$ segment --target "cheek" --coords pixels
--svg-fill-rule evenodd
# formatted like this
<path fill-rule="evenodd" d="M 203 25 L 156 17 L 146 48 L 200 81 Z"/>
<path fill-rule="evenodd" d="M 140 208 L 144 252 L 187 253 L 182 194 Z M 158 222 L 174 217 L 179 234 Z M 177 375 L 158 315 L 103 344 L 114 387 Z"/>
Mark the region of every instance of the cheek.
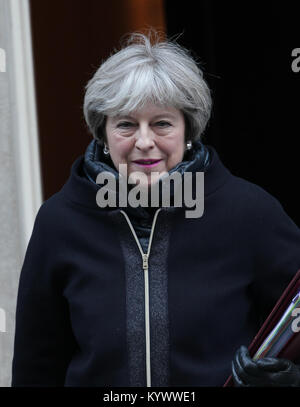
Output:
<path fill-rule="evenodd" d="M 110 145 L 111 157 L 114 158 L 114 157 L 119 160 L 126 160 L 129 155 L 131 152 L 134 146 L 134 142 L 132 140 L 121 138 L 117 138 L 113 140 L 112 139 Z"/>
<path fill-rule="evenodd" d="M 183 148 L 177 148 L 176 152 L 172 153 L 170 157 L 170 161 L 172 165 L 173 166 L 174 166 L 183 160 L 184 152 Z"/>
<path fill-rule="evenodd" d="M 184 138 L 180 138 L 182 137 L 172 140 L 172 143 L 170 143 L 166 146 L 166 150 L 168 154 L 169 158 L 174 159 L 180 159 L 183 157 L 185 146 L 184 142 Z"/>
<path fill-rule="evenodd" d="M 177 139 L 177 141 L 173 143 L 172 143 L 168 146 L 168 150 L 166 150 L 167 156 L 167 170 L 171 169 L 175 166 L 182 161 L 184 154 L 185 148 L 184 139 L 180 140 Z"/>

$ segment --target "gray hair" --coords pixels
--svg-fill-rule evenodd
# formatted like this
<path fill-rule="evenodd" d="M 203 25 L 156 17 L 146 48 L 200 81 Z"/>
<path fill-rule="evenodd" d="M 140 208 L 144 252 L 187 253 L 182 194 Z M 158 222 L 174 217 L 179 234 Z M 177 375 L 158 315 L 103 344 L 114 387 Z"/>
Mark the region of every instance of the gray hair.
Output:
<path fill-rule="evenodd" d="M 203 73 L 196 61 L 187 49 L 181 46 L 174 40 L 159 40 L 157 36 L 155 42 L 151 41 L 151 36 L 140 33 L 132 33 L 127 41 L 126 46 L 109 57 L 99 68 L 86 86 L 83 109 L 86 122 L 94 138 L 102 144 L 105 137 L 104 125 L 106 117 L 121 114 L 127 115 L 131 112 L 143 107 L 148 102 L 164 106 L 171 106 L 182 111 L 184 115 L 186 124 L 186 139 L 194 140 L 201 137 L 210 118 L 212 103 L 211 94 L 208 86 L 203 78 Z"/>

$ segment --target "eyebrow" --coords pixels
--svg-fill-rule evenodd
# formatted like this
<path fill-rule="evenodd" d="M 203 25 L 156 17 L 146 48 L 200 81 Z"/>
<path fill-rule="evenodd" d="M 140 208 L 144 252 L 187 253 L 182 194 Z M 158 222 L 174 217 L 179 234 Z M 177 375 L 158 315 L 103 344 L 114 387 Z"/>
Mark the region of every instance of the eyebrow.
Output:
<path fill-rule="evenodd" d="M 162 117 L 167 118 L 171 118 L 175 119 L 175 115 L 169 112 L 163 112 L 153 116 L 154 121 L 155 120 Z M 127 119 L 134 120 L 134 117 L 133 117 L 129 115 L 118 115 L 113 118 L 114 121 Z"/>

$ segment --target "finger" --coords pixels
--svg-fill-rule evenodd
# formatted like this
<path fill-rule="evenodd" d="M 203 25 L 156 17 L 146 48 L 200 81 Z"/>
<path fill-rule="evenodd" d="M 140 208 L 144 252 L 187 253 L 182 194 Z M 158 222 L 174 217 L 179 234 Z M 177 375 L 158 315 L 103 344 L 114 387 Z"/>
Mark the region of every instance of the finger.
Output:
<path fill-rule="evenodd" d="M 237 383 L 244 386 L 250 386 L 257 385 L 257 381 L 254 373 L 250 372 L 245 369 L 245 361 L 241 358 L 241 354 L 246 353 L 247 355 L 247 348 L 242 347 L 238 349 L 238 350 L 235 354 L 235 356 L 233 360 L 233 370 L 235 374 Z"/>
<path fill-rule="evenodd" d="M 289 368 L 289 361 L 288 361 L 284 359 L 272 357 L 266 357 L 257 360 L 257 366 L 264 371 L 272 372 L 276 372 L 283 371 Z"/>
<path fill-rule="evenodd" d="M 242 346 L 237 353 L 237 363 L 241 370 L 244 370 L 240 374 L 240 376 L 245 383 L 249 383 L 252 386 L 260 387 L 265 385 L 268 373 L 262 369 L 258 366 L 256 361 L 253 361 L 251 357 L 247 348 Z"/>
<path fill-rule="evenodd" d="M 257 362 L 252 360 L 249 353 L 248 349 L 244 346 L 243 346 L 238 350 L 237 355 L 238 363 L 248 375 L 255 376 L 260 376 L 261 374 L 261 370 L 257 367 Z"/>
<path fill-rule="evenodd" d="M 233 360 L 231 363 L 232 378 L 236 387 L 245 387 L 247 386 L 240 377 L 240 375 L 238 371 L 236 370 L 236 366 Z"/>
<path fill-rule="evenodd" d="M 300 382 L 300 372 L 299 367 L 289 360 L 282 358 L 262 358 L 260 363 L 263 367 L 264 360 L 263 359 L 267 359 L 266 364 L 273 361 L 273 367 L 269 370 L 264 370 L 270 386 L 299 386 Z M 276 367 L 279 370 L 275 370 L 275 365 Z"/>
<path fill-rule="evenodd" d="M 232 362 L 232 370 L 233 376 L 238 386 L 244 386 L 247 382 L 248 377 L 246 373 L 240 363 L 238 357 L 238 351 L 237 351 Z"/>

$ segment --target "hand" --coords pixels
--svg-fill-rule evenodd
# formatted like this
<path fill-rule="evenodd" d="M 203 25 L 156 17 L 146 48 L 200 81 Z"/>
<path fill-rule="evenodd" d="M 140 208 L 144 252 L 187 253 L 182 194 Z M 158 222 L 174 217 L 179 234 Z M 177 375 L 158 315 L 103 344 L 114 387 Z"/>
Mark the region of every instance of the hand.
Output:
<path fill-rule="evenodd" d="M 250 357 L 248 349 L 244 346 L 241 346 L 236 352 L 232 364 L 232 373 L 235 386 L 240 387 L 250 387 L 254 386 L 265 387 L 271 386 L 276 387 L 290 386 L 295 387 L 300 386 L 300 368 L 292 362 L 286 359 L 271 357 L 266 357 L 255 361 Z"/>

